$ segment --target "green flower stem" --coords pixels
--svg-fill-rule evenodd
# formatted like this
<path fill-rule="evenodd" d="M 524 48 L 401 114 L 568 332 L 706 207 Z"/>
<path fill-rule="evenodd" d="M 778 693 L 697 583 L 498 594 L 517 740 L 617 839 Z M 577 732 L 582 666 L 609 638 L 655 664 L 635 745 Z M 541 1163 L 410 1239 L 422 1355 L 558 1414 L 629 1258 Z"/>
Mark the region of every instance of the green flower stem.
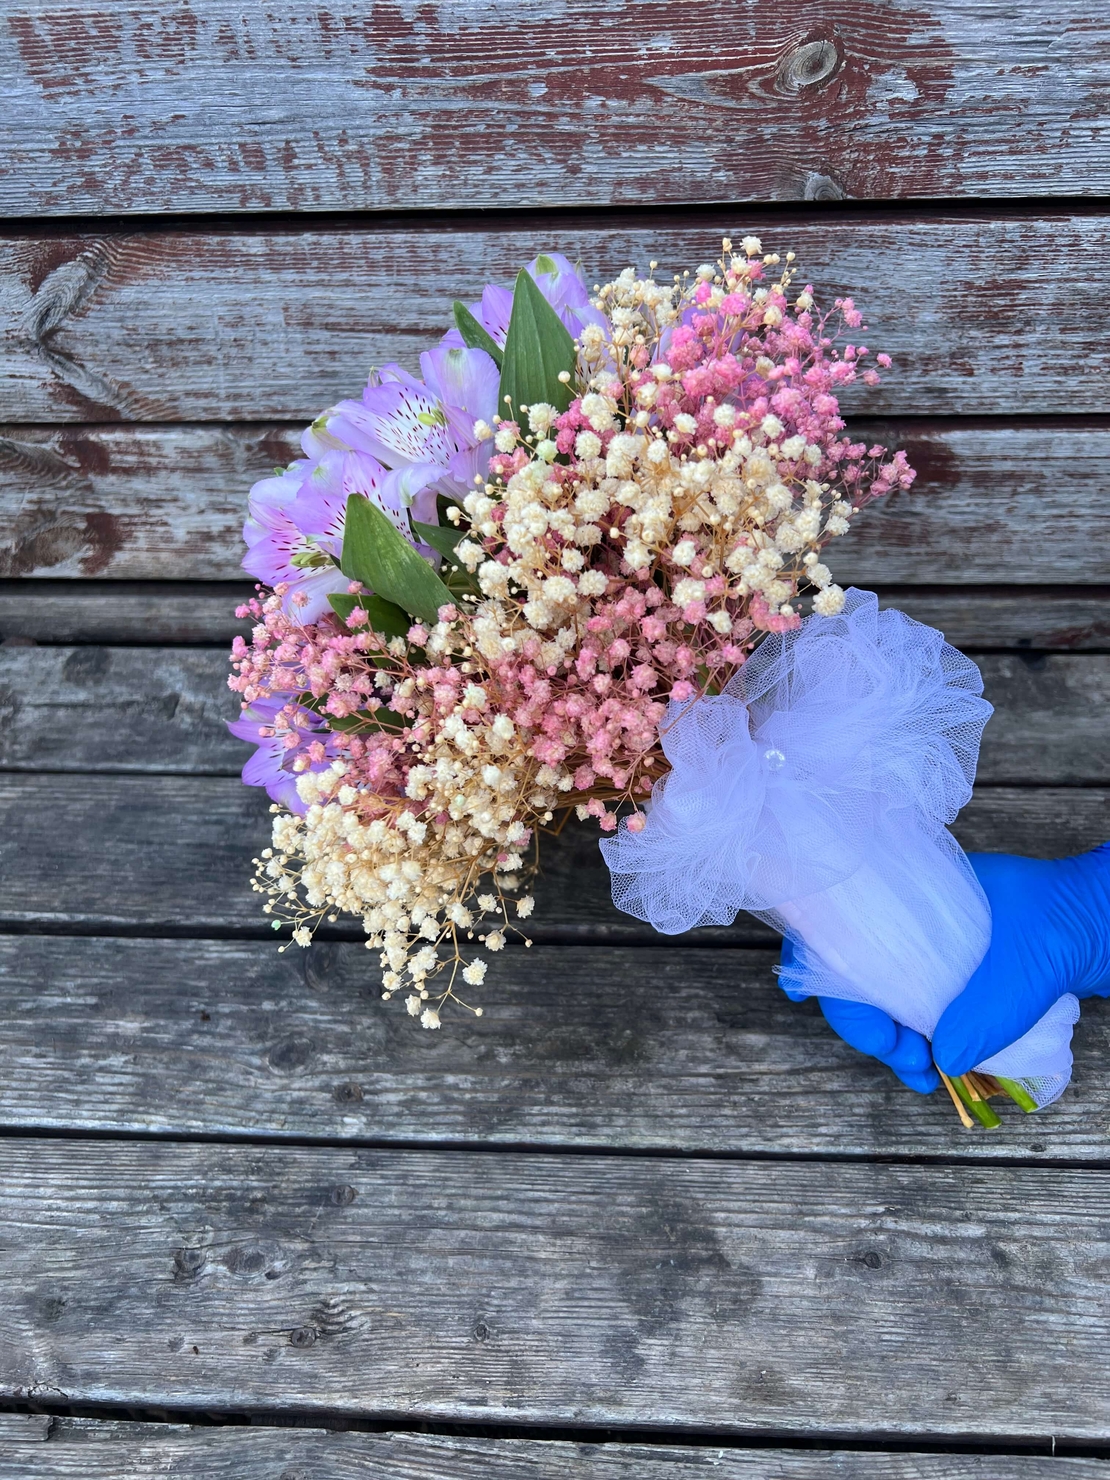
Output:
<path fill-rule="evenodd" d="M 1026 1114 L 1035 1113 L 1039 1107 L 1025 1089 L 1015 1080 L 993 1075 L 999 1085 L 1015 1103 L 1017 1103 Z"/>
<path fill-rule="evenodd" d="M 1001 1120 L 986 1101 L 972 1098 L 971 1094 L 962 1076 L 951 1076 L 951 1082 L 970 1113 L 986 1128 L 996 1128 L 1001 1125 Z"/>

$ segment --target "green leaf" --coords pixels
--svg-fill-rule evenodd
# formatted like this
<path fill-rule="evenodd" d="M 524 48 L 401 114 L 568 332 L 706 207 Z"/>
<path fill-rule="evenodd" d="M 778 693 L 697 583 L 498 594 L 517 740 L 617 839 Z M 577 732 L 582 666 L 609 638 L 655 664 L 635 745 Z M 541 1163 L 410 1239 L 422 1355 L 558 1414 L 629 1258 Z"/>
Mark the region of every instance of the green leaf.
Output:
<path fill-rule="evenodd" d="M 347 502 L 344 541 L 340 565 L 344 574 L 370 588 L 380 596 L 426 623 L 434 625 L 438 620 L 438 608 L 453 601 L 451 593 L 428 562 L 424 560 L 381 510 L 361 495 L 352 495 Z"/>
<path fill-rule="evenodd" d="M 467 348 L 483 350 L 490 355 L 500 370 L 502 366 L 502 351 L 493 339 L 464 304 L 456 299 L 453 305 L 453 314 L 457 328 Z"/>
<path fill-rule="evenodd" d="M 547 402 L 561 412 L 566 410 L 575 394 L 573 382 L 577 361 L 573 339 L 528 272 L 522 269 L 516 281 L 499 387 L 499 413 L 519 420 L 521 406 Z M 560 372 L 569 372 L 570 381 L 559 381 Z M 505 397 L 511 398 L 511 407 L 505 405 Z"/>
<path fill-rule="evenodd" d="M 369 594 L 332 593 L 328 599 L 334 610 L 346 624 L 351 613 L 358 606 L 367 612 L 370 627 L 376 632 L 388 638 L 405 637 L 412 623 L 410 617 L 401 607 L 378 596 Z"/>
<path fill-rule="evenodd" d="M 437 551 L 447 559 L 454 561 L 455 549 L 466 534 L 467 530 L 450 526 L 432 525 L 412 520 L 412 527 L 417 538 Z"/>
<path fill-rule="evenodd" d="M 327 712 L 325 697 L 306 692 L 298 695 L 298 702 L 305 708 L 320 716 L 327 724 L 328 728 L 336 732 L 344 732 L 369 726 L 390 730 L 401 730 L 410 722 L 382 704 L 375 710 L 362 710 L 351 716 L 337 717 Z"/>
<path fill-rule="evenodd" d="M 554 260 L 547 254 L 540 254 L 536 260 L 535 267 L 537 274 L 555 276 L 558 272 L 558 267 Z"/>
<path fill-rule="evenodd" d="M 330 729 L 336 732 L 345 732 L 370 728 L 376 728 L 391 731 L 401 731 L 407 726 L 408 720 L 383 706 L 373 711 L 360 711 L 355 714 L 341 718 L 329 715 L 324 716 Z"/>

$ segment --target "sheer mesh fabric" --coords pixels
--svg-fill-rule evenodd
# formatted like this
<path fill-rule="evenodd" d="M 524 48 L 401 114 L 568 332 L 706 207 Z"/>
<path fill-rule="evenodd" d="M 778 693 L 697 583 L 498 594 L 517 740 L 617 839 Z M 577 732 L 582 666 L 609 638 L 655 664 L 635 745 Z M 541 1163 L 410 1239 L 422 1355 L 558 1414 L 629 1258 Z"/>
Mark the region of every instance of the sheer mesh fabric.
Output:
<path fill-rule="evenodd" d="M 740 909 L 748 910 L 792 938 L 796 959 L 782 979 L 795 992 L 869 1002 L 930 1038 L 941 1012 L 964 986 L 985 953 L 990 937 L 990 909 L 973 871 L 947 827 L 970 796 L 983 726 L 991 713 L 977 667 L 933 630 L 896 611 L 879 611 L 875 595 L 851 589 L 838 617 L 810 616 L 793 633 L 768 636 L 721 694 L 670 706 L 660 734 L 672 771 L 654 787 L 643 832 L 620 831 L 601 842 L 617 907 L 670 935 L 704 924 L 730 924 Z M 992 1059 L 993 1072 L 1028 1083 L 1038 1103 L 1056 1097 L 1068 1082 L 1072 1017 L 1051 1013 L 1028 1035 L 1044 1063 L 1014 1045 Z"/>

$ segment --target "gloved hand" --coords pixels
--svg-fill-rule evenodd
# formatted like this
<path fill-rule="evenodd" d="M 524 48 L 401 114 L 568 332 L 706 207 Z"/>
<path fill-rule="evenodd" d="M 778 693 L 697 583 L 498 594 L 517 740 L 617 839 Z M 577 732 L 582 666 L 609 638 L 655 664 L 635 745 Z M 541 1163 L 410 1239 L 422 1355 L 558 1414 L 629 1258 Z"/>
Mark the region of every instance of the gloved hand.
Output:
<path fill-rule="evenodd" d="M 973 854 L 968 857 L 992 909 L 992 938 L 986 955 L 964 989 L 940 1017 L 932 1042 L 896 1023 L 877 1008 L 825 998 L 819 1000 L 827 1021 L 850 1045 L 887 1063 L 909 1087 L 927 1094 L 940 1083 L 932 1066 L 933 1056 L 946 1074 L 960 1075 L 1024 1035 L 1065 992 L 1081 997 L 1110 996 L 1110 843 L 1089 853 L 1053 862 L 1000 854 Z"/>
<path fill-rule="evenodd" d="M 880 1009 L 867 1004 L 820 996 L 818 1001 L 825 1019 L 837 1034 L 852 1047 L 865 1054 L 875 1057 L 891 1068 L 908 1087 L 922 1094 L 929 1094 L 940 1085 L 929 1041 L 921 1034 L 895 1021 Z M 794 956 L 791 942 L 784 938 L 781 959 L 783 967 L 791 964 Z M 783 988 L 793 1000 L 804 1000 L 803 996 Z"/>

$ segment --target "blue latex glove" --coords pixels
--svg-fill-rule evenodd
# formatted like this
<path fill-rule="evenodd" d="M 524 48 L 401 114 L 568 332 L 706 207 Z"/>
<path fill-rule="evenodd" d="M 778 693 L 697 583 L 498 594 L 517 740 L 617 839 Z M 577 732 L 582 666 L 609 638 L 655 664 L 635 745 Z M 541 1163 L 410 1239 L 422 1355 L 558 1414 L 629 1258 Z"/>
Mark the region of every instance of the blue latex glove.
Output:
<path fill-rule="evenodd" d="M 1070 992 L 1079 997 L 1110 996 L 1110 843 L 1078 857 L 1049 861 L 999 854 L 973 854 L 968 857 L 992 908 L 992 939 L 986 955 L 963 991 L 940 1016 L 931 1047 L 922 1036 L 898 1024 L 878 1009 L 831 999 L 819 999 L 826 1020 L 850 1045 L 887 1063 L 909 1087 L 927 1094 L 939 1084 L 931 1058 L 949 1075 L 960 1075 L 1024 1035 L 1063 994 Z"/>
<path fill-rule="evenodd" d="M 837 1034 L 853 1048 L 883 1062 L 909 1087 L 922 1094 L 929 1094 L 940 1085 L 929 1042 L 923 1035 L 896 1022 L 881 1010 L 867 1004 L 820 996 L 818 1001 L 825 1019 Z M 794 954 L 790 941 L 784 938 L 781 959 L 784 966 L 793 962 Z M 802 996 L 784 988 L 791 1000 L 805 1000 Z"/>

